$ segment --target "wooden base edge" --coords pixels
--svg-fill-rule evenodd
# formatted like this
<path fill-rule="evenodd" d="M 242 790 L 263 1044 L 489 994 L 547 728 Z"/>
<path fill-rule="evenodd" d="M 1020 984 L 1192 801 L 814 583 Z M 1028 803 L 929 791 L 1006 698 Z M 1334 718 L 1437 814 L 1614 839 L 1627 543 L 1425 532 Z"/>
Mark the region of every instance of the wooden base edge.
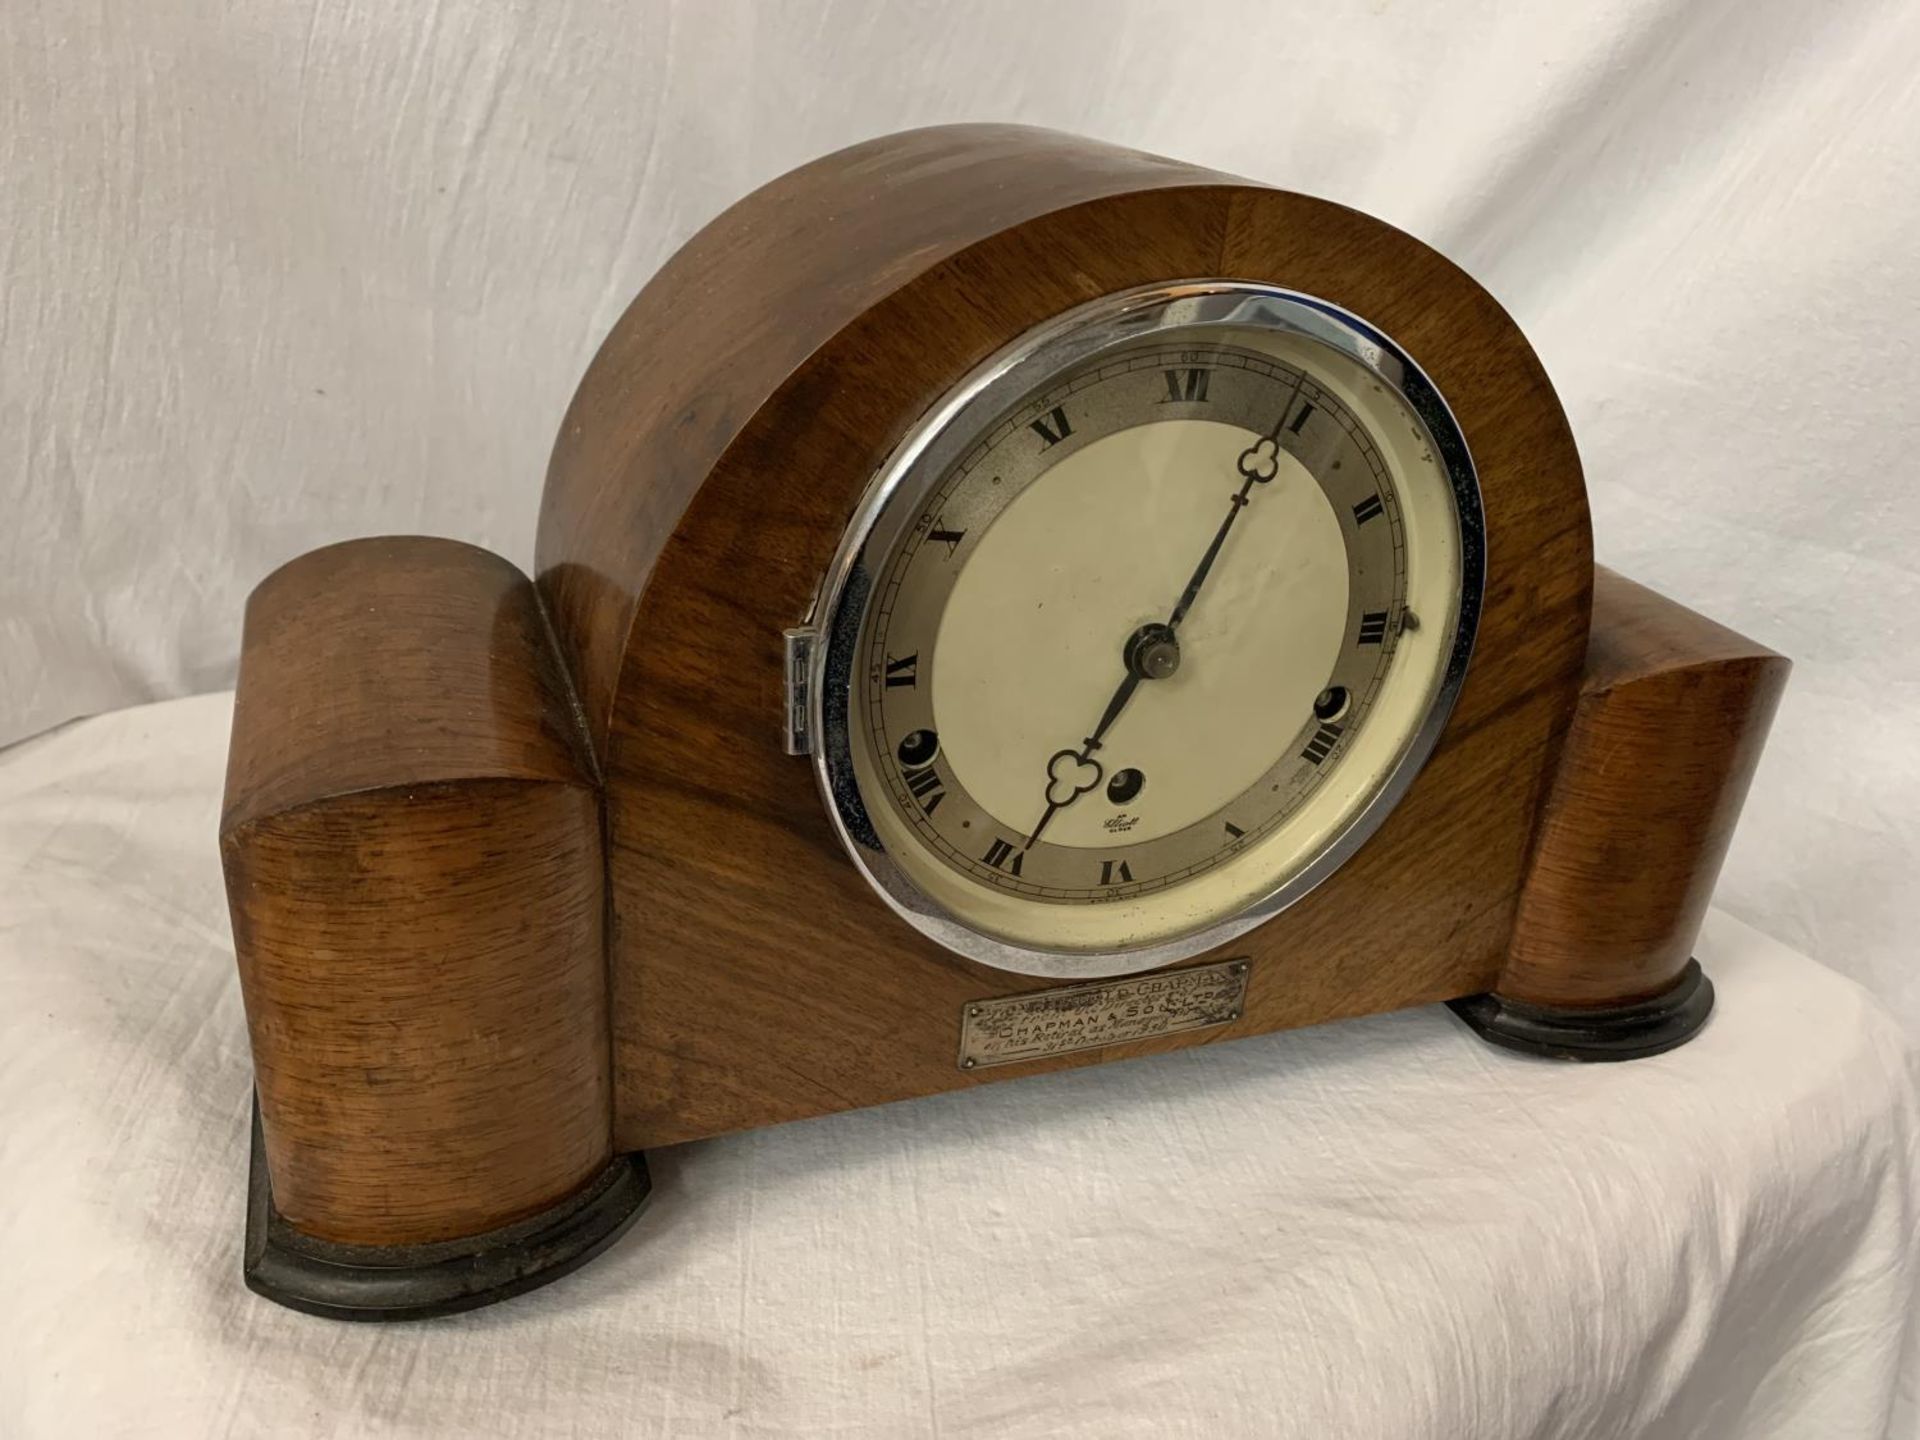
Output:
<path fill-rule="evenodd" d="M 1676 984 L 1660 995 L 1609 1006 L 1552 1006 L 1531 1004 L 1489 993 L 1449 1001 L 1449 1008 L 1474 1032 L 1495 1046 L 1543 1058 L 1593 1062 L 1615 1062 L 1649 1057 L 1670 1051 L 1692 1039 L 1704 1026 L 1714 1006 L 1714 988 L 1695 959 L 1689 959 Z"/>
<path fill-rule="evenodd" d="M 651 1193 L 650 1178 L 643 1154 L 618 1156 L 578 1193 L 548 1210 L 506 1227 L 462 1239 L 419 1245 L 349 1246 L 317 1239 L 292 1228 L 274 1205 L 257 1098 L 254 1102 L 243 1276 L 248 1289 L 282 1306 L 324 1318 L 357 1321 L 393 1321 L 431 1318 L 486 1306 L 544 1286 L 574 1271 L 606 1250 L 637 1220 Z"/>

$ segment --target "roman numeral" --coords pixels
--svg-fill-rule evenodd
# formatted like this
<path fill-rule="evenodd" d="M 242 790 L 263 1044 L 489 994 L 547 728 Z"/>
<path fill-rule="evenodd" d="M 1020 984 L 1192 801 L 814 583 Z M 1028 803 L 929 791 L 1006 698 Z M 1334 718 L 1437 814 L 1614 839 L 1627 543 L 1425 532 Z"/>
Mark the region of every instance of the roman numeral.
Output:
<path fill-rule="evenodd" d="M 1363 524 L 1383 513 L 1383 505 L 1378 495 L 1372 495 L 1355 505 L 1353 511 L 1357 524 Z"/>
<path fill-rule="evenodd" d="M 1315 412 L 1314 404 L 1307 403 L 1287 427 L 1288 431 L 1296 436 L 1300 434 L 1304 425 Z"/>
<path fill-rule="evenodd" d="M 1316 765 L 1320 764 L 1332 750 L 1342 733 L 1342 727 L 1334 724 L 1321 724 L 1302 752 L 1301 757 Z"/>
<path fill-rule="evenodd" d="M 1363 612 L 1360 624 L 1357 645 L 1382 645 L 1386 633 L 1388 612 Z"/>
<path fill-rule="evenodd" d="M 996 838 L 991 844 L 983 857 L 985 863 L 997 870 L 1004 868 L 1010 874 L 1017 877 L 1021 874 L 1024 852 L 1016 849 L 1006 840 Z M 1008 865 L 1009 856 L 1012 862 Z"/>
<path fill-rule="evenodd" d="M 1227 834 L 1234 839 L 1242 838 L 1245 833 L 1243 829 L 1235 825 L 1231 822 L 1225 822 L 1224 827 Z"/>
<path fill-rule="evenodd" d="M 1189 368 L 1184 371 L 1169 368 L 1163 372 L 1167 389 L 1163 403 L 1195 402 L 1207 402 L 1210 370 L 1206 368 Z"/>
<path fill-rule="evenodd" d="M 906 687 L 915 687 L 917 683 L 917 664 L 918 656 L 916 652 L 898 660 L 888 655 L 885 666 L 885 684 L 887 688 Z"/>
<path fill-rule="evenodd" d="M 1032 421 L 1030 427 L 1042 440 L 1045 446 L 1049 447 L 1059 443 L 1073 433 L 1063 408 L 1056 406 L 1048 416 Z"/>
<path fill-rule="evenodd" d="M 1114 860 L 1108 859 L 1101 862 L 1102 869 L 1099 884 L 1105 886 L 1120 883 L 1130 883 L 1133 879 L 1129 866 L 1124 860 L 1116 866 Z"/>
<path fill-rule="evenodd" d="M 953 556 L 964 537 L 966 531 L 934 528 L 929 531 L 927 538 L 930 542 L 945 543 L 949 549 L 949 559 Z M 937 518 L 934 523 L 937 528 L 940 523 Z"/>
<path fill-rule="evenodd" d="M 944 797 L 943 783 L 937 771 L 932 766 L 906 773 L 905 780 L 908 788 L 921 805 L 924 813 L 931 815 Z"/>

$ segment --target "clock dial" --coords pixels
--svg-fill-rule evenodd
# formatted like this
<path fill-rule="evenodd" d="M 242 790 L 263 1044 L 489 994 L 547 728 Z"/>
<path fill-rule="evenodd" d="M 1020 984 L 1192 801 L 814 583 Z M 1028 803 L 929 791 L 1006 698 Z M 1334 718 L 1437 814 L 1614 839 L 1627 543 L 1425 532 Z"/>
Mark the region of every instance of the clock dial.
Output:
<path fill-rule="evenodd" d="M 949 460 L 892 501 L 893 537 L 876 551 L 847 670 L 847 757 L 874 837 L 898 876 L 948 923 L 1018 950 L 1110 955 L 1113 971 L 1161 961 L 1167 944 L 1239 917 L 1320 862 L 1382 795 L 1425 730 L 1459 651 L 1463 571 L 1456 480 L 1405 393 L 1357 357 L 1288 325 L 1170 326 L 1034 373 L 1013 403 L 941 424 Z"/>

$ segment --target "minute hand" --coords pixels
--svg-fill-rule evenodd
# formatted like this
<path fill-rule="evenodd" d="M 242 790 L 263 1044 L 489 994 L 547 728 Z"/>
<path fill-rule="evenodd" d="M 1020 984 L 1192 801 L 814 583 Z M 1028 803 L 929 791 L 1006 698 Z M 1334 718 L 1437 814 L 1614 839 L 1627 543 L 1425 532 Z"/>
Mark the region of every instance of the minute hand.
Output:
<path fill-rule="evenodd" d="M 1236 519 L 1249 502 L 1249 495 L 1254 485 L 1269 482 L 1277 471 L 1277 442 L 1271 437 L 1264 437 L 1241 454 L 1237 465 L 1244 482 L 1230 501 L 1230 508 L 1167 621 L 1168 630 L 1175 630 L 1194 603 Z"/>

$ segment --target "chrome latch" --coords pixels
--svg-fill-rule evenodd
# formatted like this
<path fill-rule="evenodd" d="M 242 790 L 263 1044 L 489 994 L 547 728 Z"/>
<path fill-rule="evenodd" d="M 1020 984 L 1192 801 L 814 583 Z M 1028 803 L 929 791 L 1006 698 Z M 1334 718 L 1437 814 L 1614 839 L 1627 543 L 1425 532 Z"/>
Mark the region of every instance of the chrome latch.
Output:
<path fill-rule="evenodd" d="M 812 629 L 803 627 L 785 630 L 785 749 L 790 756 L 811 754 L 812 740 L 809 719 L 811 660 L 817 633 Z"/>

